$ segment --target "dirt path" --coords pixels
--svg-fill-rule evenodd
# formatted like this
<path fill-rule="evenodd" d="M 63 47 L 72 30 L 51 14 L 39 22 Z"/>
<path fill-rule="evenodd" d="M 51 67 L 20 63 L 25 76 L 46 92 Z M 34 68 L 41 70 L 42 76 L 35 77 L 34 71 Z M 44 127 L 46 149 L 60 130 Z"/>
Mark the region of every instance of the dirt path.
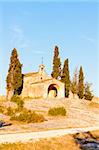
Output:
<path fill-rule="evenodd" d="M 53 130 L 46 131 L 34 132 L 22 133 L 6 134 L 1 134 L 0 137 L 0 143 L 4 143 L 6 142 L 10 143 L 19 142 L 26 142 L 30 140 L 36 140 L 44 138 L 50 138 L 59 136 L 63 136 L 64 135 L 77 133 L 81 132 L 85 132 L 90 131 L 99 130 L 99 126 L 96 126 L 94 127 L 78 128 L 65 129 Z"/>

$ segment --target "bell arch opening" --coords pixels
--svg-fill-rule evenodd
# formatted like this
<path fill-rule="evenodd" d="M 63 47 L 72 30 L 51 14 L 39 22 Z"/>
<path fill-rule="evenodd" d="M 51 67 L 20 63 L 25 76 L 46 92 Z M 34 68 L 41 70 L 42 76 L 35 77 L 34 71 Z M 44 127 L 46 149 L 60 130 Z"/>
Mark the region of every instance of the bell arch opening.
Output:
<path fill-rule="evenodd" d="M 58 95 L 58 88 L 56 84 L 51 84 L 50 86 L 49 84 L 48 91 L 48 97 L 53 98 L 57 97 Z"/>

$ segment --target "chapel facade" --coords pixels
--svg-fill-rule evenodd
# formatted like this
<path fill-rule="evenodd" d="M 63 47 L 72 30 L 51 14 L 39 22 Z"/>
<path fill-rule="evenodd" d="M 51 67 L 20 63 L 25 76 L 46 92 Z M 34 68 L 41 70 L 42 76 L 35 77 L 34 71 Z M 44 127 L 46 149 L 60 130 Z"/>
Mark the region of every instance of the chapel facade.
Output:
<path fill-rule="evenodd" d="M 41 64 L 39 67 L 39 68 L 38 72 L 34 72 L 25 74 L 23 76 L 23 87 L 22 92 L 21 94 L 22 98 L 28 97 L 35 98 L 64 98 L 65 96 L 65 87 L 63 82 L 62 84 L 62 82 L 51 77 L 46 74 L 48 73 L 46 73 L 44 64 Z"/>

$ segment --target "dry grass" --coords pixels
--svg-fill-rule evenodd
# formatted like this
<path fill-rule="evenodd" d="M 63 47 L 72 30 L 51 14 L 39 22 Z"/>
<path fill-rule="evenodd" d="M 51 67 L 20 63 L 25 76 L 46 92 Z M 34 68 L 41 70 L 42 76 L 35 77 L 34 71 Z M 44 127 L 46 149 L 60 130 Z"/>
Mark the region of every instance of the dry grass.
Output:
<path fill-rule="evenodd" d="M 98 140 L 99 140 L 99 130 L 95 131 L 92 131 L 90 132 L 93 137 Z"/>
<path fill-rule="evenodd" d="M 6 101 L 7 101 L 5 96 L 0 96 L 0 106 L 3 106 Z"/>
<path fill-rule="evenodd" d="M 94 103 L 99 104 L 99 97 L 94 97 L 92 100 Z"/>
<path fill-rule="evenodd" d="M 37 141 L 31 141 L 27 143 L 20 143 L 8 144 L 4 144 L 0 145 L 0 150 L 73 150 L 71 149 L 76 150 L 80 150 L 79 145 L 76 144 L 74 138 L 72 136 L 68 135 L 67 136 L 59 137 L 55 138 L 45 139 Z"/>
<path fill-rule="evenodd" d="M 44 117 L 47 120 L 39 124 L 28 124 L 22 125 L 24 124 L 18 124 L 18 122 L 16 122 L 12 121 L 12 126 L 5 128 L 1 130 L 2 133 L 11 132 L 11 133 L 17 131 L 23 132 L 23 127 L 24 129 L 24 131 L 40 131 L 56 129 L 70 128 L 85 127 L 95 126 L 99 126 L 99 104 L 97 104 L 91 101 L 83 100 L 82 98 L 82 100 L 74 98 L 75 99 L 38 99 L 38 100 L 33 99 L 25 100 L 24 98 L 25 108 L 35 111 L 37 113 L 41 113 Z M 66 110 L 66 116 L 49 116 L 48 114 L 48 110 L 53 107 L 64 107 Z M 5 108 L 9 106 L 13 107 L 12 106 L 12 102 L 11 105 L 7 102 L 4 102 L 4 106 Z M 1 115 L 1 119 L 3 120 L 7 117 L 6 116 L 2 117 Z M 79 119 L 80 118 L 82 119 Z"/>

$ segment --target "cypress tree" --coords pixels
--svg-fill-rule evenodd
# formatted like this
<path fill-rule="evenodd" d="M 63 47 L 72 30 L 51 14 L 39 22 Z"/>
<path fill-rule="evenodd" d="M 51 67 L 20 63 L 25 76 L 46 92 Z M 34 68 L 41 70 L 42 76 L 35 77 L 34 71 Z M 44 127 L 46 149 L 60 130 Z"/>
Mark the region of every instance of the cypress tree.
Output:
<path fill-rule="evenodd" d="M 8 73 L 6 80 L 7 86 L 7 91 L 13 91 L 13 96 L 14 94 L 17 95 L 18 94 L 19 96 L 22 85 L 22 65 L 19 60 L 18 57 L 17 50 L 14 48 L 12 51 L 10 59 L 10 63 Z"/>
<path fill-rule="evenodd" d="M 53 65 L 53 70 L 51 74 L 52 77 L 56 79 L 59 79 L 61 75 L 61 64 L 59 56 L 59 50 L 57 46 L 55 46 L 54 52 Z"/>
<path fill-rule="evenodd" d="M 64 84 L 65 82 L 65 97 L 68 97 L 69 96 L 70 86 L 70 80 L 69 69 L 68 60 L 67 58 L 64 62 L 64 64 L 62 72 L 61 80 Z"/>
<path fill-rule="evenodd" d="M 81 100 L 84 96 L 84 76 L 82 66 L 81 66 L 79 71 L 79 75 L 78 88 L 78 95 Z"/>
<path fill-rule="evenodd" d="M 77 95 L 78 87 L 78 72 L 77 67 L 74 72 L 73 78 L 71 82 L 71 92 L 73 93 L 73 97 L 76 93 Z"/>
<path fill-rule="evenodd" d="M 90 91 L 91 84 L 87 82 L 85 85 L 85 89 L 84 98 L 87 100 L 92 100 L 93 96 L 91 89 Z"/>

